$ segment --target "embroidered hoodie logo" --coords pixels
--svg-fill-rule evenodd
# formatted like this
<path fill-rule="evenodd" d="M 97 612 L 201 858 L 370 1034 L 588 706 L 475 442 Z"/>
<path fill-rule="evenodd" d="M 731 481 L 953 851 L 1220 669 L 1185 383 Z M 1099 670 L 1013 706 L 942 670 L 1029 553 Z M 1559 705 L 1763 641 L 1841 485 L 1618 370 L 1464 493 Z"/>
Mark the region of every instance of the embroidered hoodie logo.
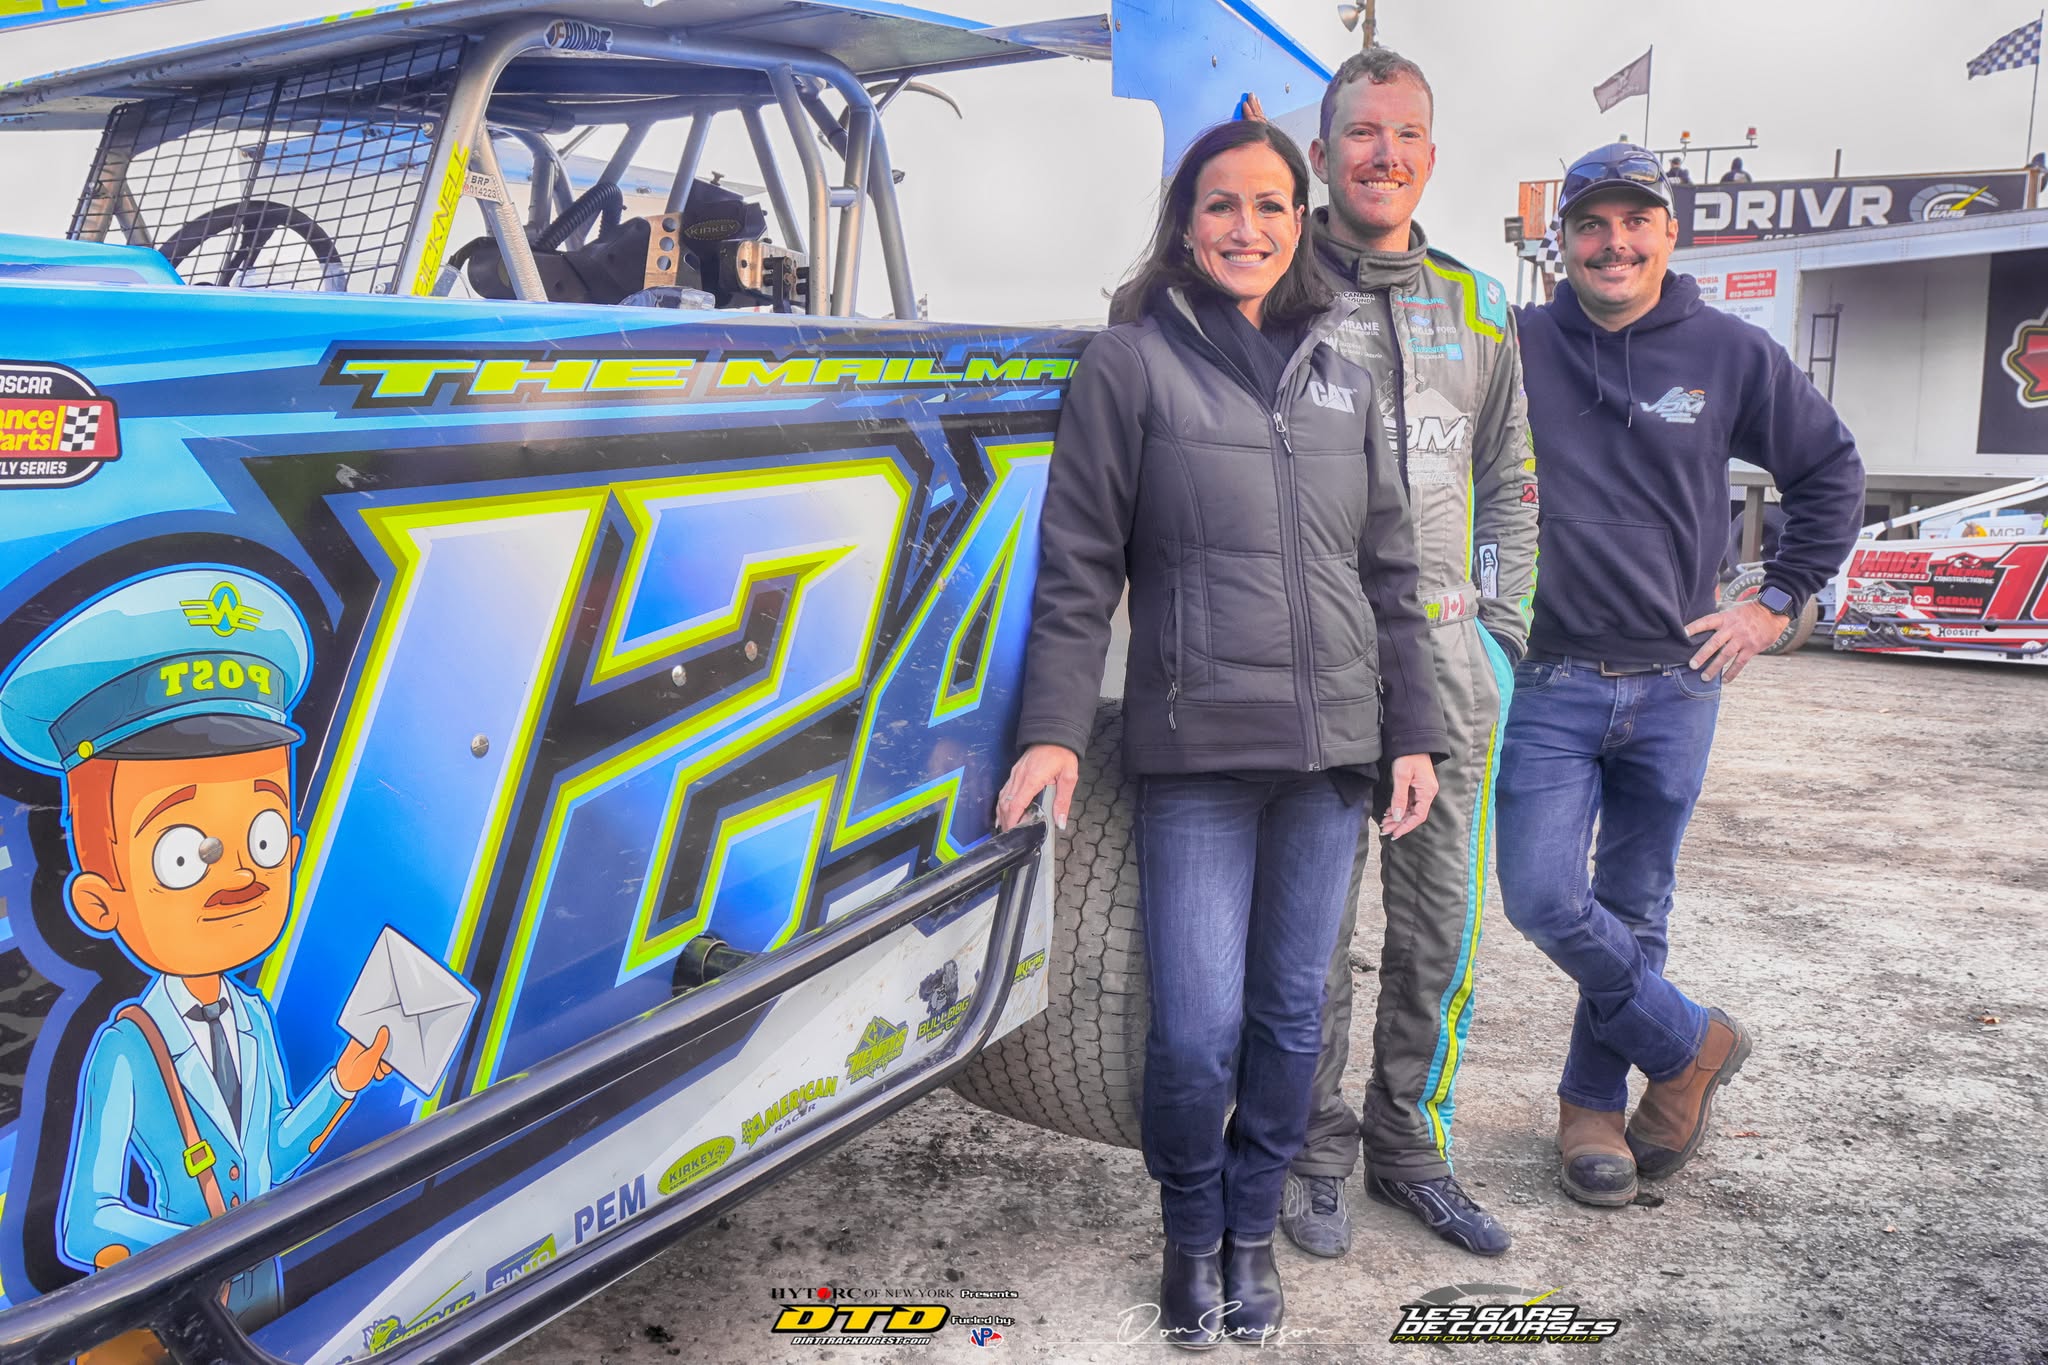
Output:
<path fill-rule="evenodd" d="M 1357 389 L 1330 384 L 1312 378 L 1308 383 L 1308 395 L 1318 406 L 1347 413 L 1355 413 L 1354 396 Z"/>
<path fill-rule="evenodd" d="M 1663 417 L 1667 422 L 1679 424 L 1693 424 L 1707 402 L 1705 391 L 1701 389 L 1686 390 L 1675 386 L 1654 403 L 1646 402 L 1638 403 L 1643 411 Z"/>

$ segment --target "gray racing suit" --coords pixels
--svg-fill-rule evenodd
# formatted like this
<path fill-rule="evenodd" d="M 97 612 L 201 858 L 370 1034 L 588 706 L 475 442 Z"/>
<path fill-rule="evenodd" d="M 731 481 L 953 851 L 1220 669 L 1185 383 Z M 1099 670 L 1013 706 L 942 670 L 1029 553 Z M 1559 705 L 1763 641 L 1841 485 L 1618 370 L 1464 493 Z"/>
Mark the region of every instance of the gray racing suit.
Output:
<path fill-rule="evenodd" d="M 1320 261 L 1332 286 L 1363 304 L 1334 339 L 1338 350 L 1372 372 L 1383 417 L 1396 432 L 1420 550 L 1420 598 L 1431 624 L 1431 651 L 1451 752 L 1437 767 L 1440 791 L 1426 823 L 1395 843 L 1382 839 L 1382 900 L 1386 917 L 1371 1075 L 1361 1117 L 1353 1113 L 1339 1091 L 1348 1051 L 1353 993 L 1349 954 L 1358 897 L 1352 896 L 1328 975 L 1323 1038 L 1306 1145 L 1292 1166 L 1299 1175 L 1349 1177 L 1362 1144 L 1374 1174 L 1420 1181 L 1448 1174 L 1456 1078 L 1469 1025 L 1492 816 L 1494 766 L 1510 694 L 1513 664 L 1525 650 L 1537 546 L 1537 492 L 1513 318 L 1500 283 L 1427 246 L 1421 227 L 1411 224 L 1410 251 L 1357 253 L 1331 241 L 1325 210 L 1318 210 Z"/>

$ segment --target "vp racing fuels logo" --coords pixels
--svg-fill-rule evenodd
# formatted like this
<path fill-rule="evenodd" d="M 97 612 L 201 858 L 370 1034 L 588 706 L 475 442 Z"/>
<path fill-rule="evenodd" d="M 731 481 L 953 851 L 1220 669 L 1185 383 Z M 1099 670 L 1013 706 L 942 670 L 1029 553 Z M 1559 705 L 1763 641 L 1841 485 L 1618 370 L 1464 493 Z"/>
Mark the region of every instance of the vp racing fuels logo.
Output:
<path fill-rule="evenodd" d="M 1688 390 L 1675 386 L 1654 403 L 1638 402 L 1643 411 L 1656 415 L 1673 424 L 1693 424 L 1706 405 L 1706 392 L 1702 389 Z"/>
<path fill-rule="evenodd" d="M 1390 1338 L 1391 1344 L 1416 1345 L 1459 1344 L 1596 1344 L 1611 1338 L 1620 1329 L 1620 1320 L 1587 1314 L 1577 1305 L 1553 1300 L 1559 1289 L 1541 1291 L 1505 1285 L 1463 1284 L 1434 1289 L 1402 1307 L 1402 1316 Z"/>
<path fill-rule="evenodd" d="M 99 396 L 80 374 L 59 365 L 0 362 L 0 488 L 69 487 L 83 482 L 120 455 L 118 422 L 113 400 Z"/>

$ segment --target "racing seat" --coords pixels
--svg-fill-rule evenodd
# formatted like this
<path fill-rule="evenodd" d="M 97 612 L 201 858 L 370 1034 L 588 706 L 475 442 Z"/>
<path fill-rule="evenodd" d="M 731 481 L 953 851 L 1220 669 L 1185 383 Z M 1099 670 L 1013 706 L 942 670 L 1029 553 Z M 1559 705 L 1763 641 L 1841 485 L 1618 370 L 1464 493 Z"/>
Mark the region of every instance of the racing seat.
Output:
<path fill-rule="evenodd" d="M 721 250 L 727 242 L 759 240 L 768 225 L 764 210 L 730 190 L 702 179 L 695 180 L 682 213 L 622 219 L 623 197 L 615 184 L 602 183 L 587 191 L 532 239 L 536 265 L 550 301 L 616 305 L 651 288 L 708 292 L 718 307 L 731 307 L 743 291 L 734 281 L 721 286 Z M 451 258 L 450 265 L 465 272 L 471 287 L 483 297 L 509 299 L 516 295 L 495 241 L 485 236 L 468 243 Z M 562 245 L 594 221 L 600 223 L 596 238 L 586 246 L 569 248 Z"/>

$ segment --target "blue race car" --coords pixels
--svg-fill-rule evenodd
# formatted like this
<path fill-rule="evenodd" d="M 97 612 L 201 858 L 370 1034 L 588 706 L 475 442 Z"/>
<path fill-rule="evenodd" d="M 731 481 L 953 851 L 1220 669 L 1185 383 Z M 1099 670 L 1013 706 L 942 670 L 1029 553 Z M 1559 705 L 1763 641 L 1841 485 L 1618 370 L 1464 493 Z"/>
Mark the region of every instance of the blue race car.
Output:
<path fill-rule="evenodd" d="M 0 237 L 0 747 L 0 1285 L 0 1360 L 477 1358 L 531 1330 L 744 1195 L 942 1083 L 1013 1116 L 1106 1141 L 1134 1141 L 1144 979 L 1111 743 L 1099 744 L 1074 849 L 1056 876 L 1042 826 L 992 834 L 993 797 L 1007 767 L 1052 434 L 1085 331 L 921 322 L 880 112 L 925 75 L 1059 54 L 1110 55 L 1105 17 L 998 31 L 878 0 L 417 0 L 55 75 L 0 91 L 0 126 L 102 131 L 67 240 Z M 1187 23 L 1119 10 L 1119 93 L 1163 87 L 1169 53 L 1230 27 L 1229 59 L 1162 97 L 1169 153 L 1240 88 L 1320 90 L 1317 67 L 1242 0 Z M 663 195 L 635 160 L 655 127 L 689 127 Z M 878 242 L 893 319 L 858 315 L 861 250 Z M 730 181 L 705 155 L 716 122 L 742 126 L 754 156 Z M 620 134 L 602 164 L 570 153 L 590 128 Z"/>

